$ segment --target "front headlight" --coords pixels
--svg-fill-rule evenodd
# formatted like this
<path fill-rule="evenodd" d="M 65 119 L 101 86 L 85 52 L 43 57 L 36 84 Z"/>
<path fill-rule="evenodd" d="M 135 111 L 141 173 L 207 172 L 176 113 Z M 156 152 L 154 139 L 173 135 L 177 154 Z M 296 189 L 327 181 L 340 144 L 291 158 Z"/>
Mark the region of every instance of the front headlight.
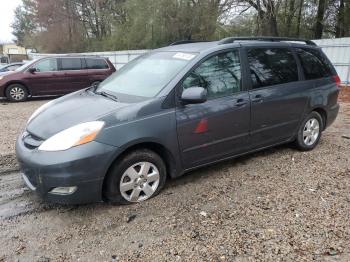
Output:
<path fill-rule="evenodd" d="M 5 76 L 0 76 L 0 80 L 2 80 L 4 77 Z"/>
<path fill-rule="evenodd" d="M 44 105 L 41 106 L 35 111 L 34 112 L 30 117 L 27 122 L 27 124 L 38 115 L 46 109 L 52 104 L 54 100 L 53 100 L 49 102 L 44 104 Z"/>
<path fill-rule="evenodd" d="M 46 140 L 40 145 L 39 150 L 44 151 L 59 151 L 66 150 L 75 146 L 76 146 L 88 143 L 94 140 L 104 125 L 104 122 L 100 121 L 94 121 L 92 122 L 88 122 L 76 125 L 60 132 Z"/>

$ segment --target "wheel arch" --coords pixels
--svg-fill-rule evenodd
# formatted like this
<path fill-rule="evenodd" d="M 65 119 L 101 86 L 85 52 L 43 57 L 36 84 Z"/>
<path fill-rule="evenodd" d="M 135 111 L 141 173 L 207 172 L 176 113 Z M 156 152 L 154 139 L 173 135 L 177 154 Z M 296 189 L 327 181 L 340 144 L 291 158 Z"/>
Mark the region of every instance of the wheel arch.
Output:
<path fill-rule="evenodd" d="M 137 142 L 129 145 L 124 148 L 114 159 L 109 166 L 105 175 L 103 181 L 102 191 L 104 191 L 106 179 L 109 173 L 112 168 L 118 161 L 131 152 L 136 151 L 134 150 L 146 149 L 150 150 L 156 153 L 161 157 L 165 164 L 167 172 L 167 177 L 171 178 L 176 176 L 178 172 L 178 169 L 176 164 L 176 160 L 175 158 L 169 149 L 168 149 L 163 145 L 157 142 L 149 141 L 151 142 Z"/>
<path fill-rule="evenodd" d="M 23 86 L 27 89 L 28 93 L 28 95 L 32 95 L 31 89 L 23 82 L 18 80 L 14 80 L 16 81 L 11 81 L 7 83 L 3 91 L 3 94 L 1 94 L 5 97 L 6 97 L 6 93 L 7 89 L 10 85 L 17 84 L 19 84 Z"/>
<path fill-rule="evenodd" d="M 319 107 L 315 107 L 308 113 L 314 112 L 312 111 L 319 113 L 322 118 L 323 124 L 322 122 L 323 126 L 323 129 L 324 131 L 327 125 L 327 112 L 325 108 L 320 106 Z"/>

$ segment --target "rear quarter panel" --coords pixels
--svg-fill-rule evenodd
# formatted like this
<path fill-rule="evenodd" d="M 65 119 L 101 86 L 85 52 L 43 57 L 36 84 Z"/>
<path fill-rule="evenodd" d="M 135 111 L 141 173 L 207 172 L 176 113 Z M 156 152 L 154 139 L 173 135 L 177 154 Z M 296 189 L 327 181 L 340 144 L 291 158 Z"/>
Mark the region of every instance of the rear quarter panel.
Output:
<path fill-rule="evenodd" d="M 333 78 L 334 77 L 329 77 L 321 79 L 313 80 L 313 88 L 310 92 L 310 100 L 308 113 L 316 109 L 320 109 L 320 108 L 324 110 L 326 114 L 326 122 L 325 127 L 329 126 L 335 119 L 338 113 L 339 107 L 338 101 L 339 91 L 340 91 Z"/>

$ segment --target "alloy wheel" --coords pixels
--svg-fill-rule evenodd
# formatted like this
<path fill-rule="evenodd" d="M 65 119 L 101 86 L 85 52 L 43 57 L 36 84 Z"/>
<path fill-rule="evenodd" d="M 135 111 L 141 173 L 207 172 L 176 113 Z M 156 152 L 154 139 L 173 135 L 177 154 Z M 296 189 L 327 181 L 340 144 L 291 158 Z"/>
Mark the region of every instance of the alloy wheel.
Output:
<path fill-rule="evenodd" d="M 317 140 L 320 134 L 320 125 L 319 121 L 315 118 L 310 118 L 306 123 L 303 130 L 303 140 L 306 146 L 312 146 Z"/>
<path fill-rule="evenodd" d="M 124 199 L 130 202 L 140 202 L 145 200 L 151 197 L 156 191 L 159 185 L 160 180 L 160 176 L 158 168 L 153 164 L 149 162 L 140 162 L 133 165 L 126 169 L 121 178 L 120 183 L 120 192 Z"/>
<path fill-rule="evenodd" d="M 13 87 L 10 91 L 10 95 L 14 100 L 18 101 L 22 100 L 25 96 L 25 90 L 24 92 L 23 88 L 19 87 Z"/>

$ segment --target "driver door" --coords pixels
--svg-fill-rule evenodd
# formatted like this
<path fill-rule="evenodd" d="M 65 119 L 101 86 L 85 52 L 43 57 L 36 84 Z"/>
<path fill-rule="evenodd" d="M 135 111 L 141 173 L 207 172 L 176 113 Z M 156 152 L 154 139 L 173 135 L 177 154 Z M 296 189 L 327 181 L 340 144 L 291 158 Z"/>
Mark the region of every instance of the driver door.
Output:
<path fill-rule="evenodd" d="M 60 72 L 58 72 L 58 67 L 57 58 L 47 58 L 40 60 L 35 64 L 31 68 L 37 69 L 33 73 L 26 71 L 26 81 L 31 90 L 32 95 L 53 95 L 58 94 L 60 84 L 61 84 L 64 75 L 60 75 Z"/>
<path fill-rule="evenodd" d="M 249 92 L 244 90 L 242 83 L 240 56 L 238 49 L 228 51 L 221 52 L 211 56 L 201 63 L 185 78 L 181 84 L 178 92 L 180 97 L 183 90 L 190 87 L 200 86 L 206 89 L 208 94 L 208 100 L 200 104 L 191 104 L 183 105 L 179 104 L 176 111 L 177 129 L 178 138 L 183 165 L 187 169 L 198 166 L 240 153 L 249 148 L 250 108 Z"/>

